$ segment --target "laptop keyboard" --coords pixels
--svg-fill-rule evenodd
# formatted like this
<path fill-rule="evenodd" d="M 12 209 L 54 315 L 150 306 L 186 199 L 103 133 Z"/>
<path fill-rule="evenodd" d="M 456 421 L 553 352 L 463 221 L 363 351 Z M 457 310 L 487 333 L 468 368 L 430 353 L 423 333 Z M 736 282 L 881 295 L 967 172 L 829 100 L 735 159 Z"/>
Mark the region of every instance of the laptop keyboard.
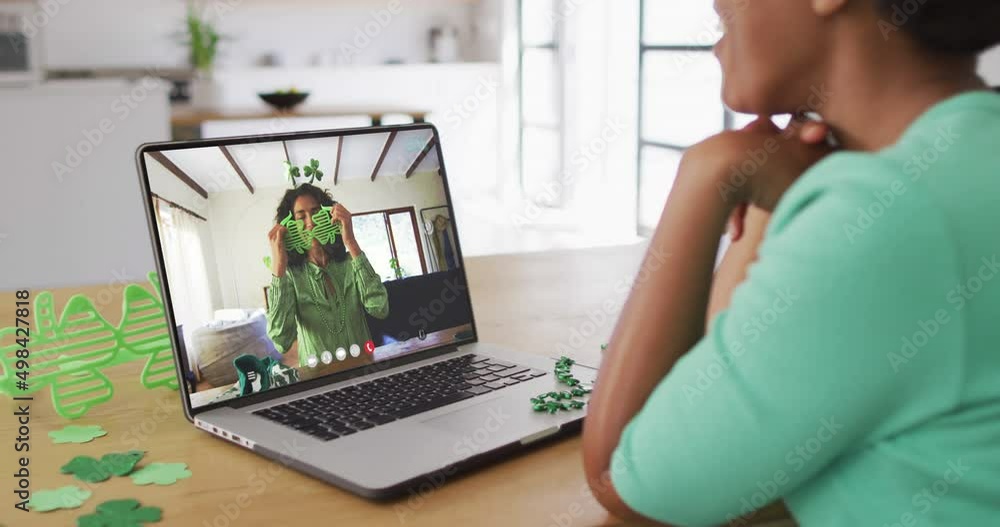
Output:
<path fill-rule="evenodd" d="M 484 356 L 469 354 L 384 377 L 253 412 L 254 414 L 326 441 L 408 417 L 546 375 L 543 371 Z"/>

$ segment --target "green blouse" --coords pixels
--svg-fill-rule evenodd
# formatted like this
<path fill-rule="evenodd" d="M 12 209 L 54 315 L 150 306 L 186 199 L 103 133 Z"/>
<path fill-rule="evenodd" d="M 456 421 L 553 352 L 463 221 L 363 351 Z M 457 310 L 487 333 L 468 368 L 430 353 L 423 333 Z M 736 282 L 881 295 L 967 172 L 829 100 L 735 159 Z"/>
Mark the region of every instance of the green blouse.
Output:
<path fill-rule="evenodd" d="M 300 366 L 305 366 L 310 355 L 319 358 L 323 350 L 335 353 L 338 348 L 349 350 L 352 343 L 362 347 L 372 338 L 365 318 L 365 313 L 379 319 L 385 319 L 390 313 L 386 288 L 365 255 L 361 253 L 356 257 L 348 258 L 341 262 L 330 261 L 325 268 L 309 262 L 298 268 L 289 267 L 283 277 L 272 276 L 272 282 L 268 292 L 269 306 L 267 315 L 269 336 L 281 353 L 286 353 L 297 340 Z M 324 276 L 329 276 L 335 290 L 332 294 L 326 286 Z"/>

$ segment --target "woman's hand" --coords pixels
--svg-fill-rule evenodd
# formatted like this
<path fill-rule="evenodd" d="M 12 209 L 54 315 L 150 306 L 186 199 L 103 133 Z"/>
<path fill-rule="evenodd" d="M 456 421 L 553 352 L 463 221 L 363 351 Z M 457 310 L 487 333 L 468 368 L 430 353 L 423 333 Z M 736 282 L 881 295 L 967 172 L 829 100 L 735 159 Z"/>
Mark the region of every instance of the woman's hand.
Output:
<path fill-rule="evenodd" d="M 346 247 L 352 257 L 356 257 L 361 251 L 356 240 L 353 229 L 352 214 L 340 202 L 336 203 L 331 211 L 331 219 L 335 222 L 340 222 L 341 226 L 341 233 Z"/>
<path fill-rule="evenodd" d="M 268 233 L 268 239 L 271 250 L 271 255 L 272 259 L 271 266 L 272 274 L 279 278 L 284 276 L 287 268 L 288 257 L 284 243 L 287 232 L 287 228 L 277 223 Z"/>
<path fill-rule="evenodd" d="M 692 147 L 685 155 L 685 163 L 698 165 L 699 169 L 686 171 L 696 177 L 704 177 L 706 171 L 718 178 L 717 188 L 721 198 L 735 210 L 729 230 L 737 240 L 742 232 L 741 218 L 745 213 L 745 204 L 754 205 L 768 212 L 772 211 L 788 187 L 809 168 L 833 150 L 824 142 L 828 129 L 824 123 L 794 121 L 783 131 L 766 118 L 759 118 L 742 130 L 723 132 Z"/>
<path fill-rule="evenodd" d="M 830 130 L 828 126 L 822 122 L 805 120 L 807 121 L 793 121 L 784 132 L 784 137 L 788 137 L 792 134 L 797 133 L 798 140 L 805 145 L 819 145 L 824 143 Z M 733 243 L 737 242 L 742 238 L 745 231 L 745 219 L 748 211 L 749 205 L 745 203 L 735 208 L 730 219 L 728 230 L 730 238 Z"/>

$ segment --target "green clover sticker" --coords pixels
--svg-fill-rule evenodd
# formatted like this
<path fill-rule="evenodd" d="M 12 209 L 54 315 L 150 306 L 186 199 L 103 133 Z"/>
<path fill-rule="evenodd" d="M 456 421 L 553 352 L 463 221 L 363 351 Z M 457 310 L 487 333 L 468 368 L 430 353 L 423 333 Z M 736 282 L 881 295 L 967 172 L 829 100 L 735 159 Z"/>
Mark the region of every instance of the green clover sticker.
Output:
<path fill-rule="evenodd" d="M 130 451 L 125 453 L 112 453 L 104 455 L 99 461 L 89 456 L 78 456 L 65 465 L 60 469 L 63 474 L 72 474 L 78 479 L 85 482 L 95 483 L 105 481 L 112 476 L 124 476 L 132 472 L 135 466 L 144 457 L 144 451 Z"/>
<path fill-rule="evenodd" d="M 97 506 L 96 513 L 79 517 L 77 521 L 77 527 L 141 527 L 146 523 L 160 522 L 162 515 L 162 509 L 155 507 L 142 507 L 139 501 L 132 499 L 107 501 Z"/>
<path fill-rule="evenodd" d="M 89 442 L 96 438 L 105 436 L 108 433 L 99 425 L 82 426 L 74 425 L 70 425 L 60 430 L 50 431 L 48 434 L 55 444 L 73 443 L 80 444 Z"/>
<path fill-rule="evenodd" d="M 153 484 L 158 485 L 171 485 L 182 479 L 190 478 L 192 474 L 185 463 L 152 463 L 130 474 L 130 477 L 136 485 L 140 486 Z"/>
<path fill-rule="evenodd" d="M 80 488 L 76 486 L 68 486 L 57 489 L 36 491 L 32 494 L 28 506 L 37 512 L 47 512 L 62 509 L 72 509 L 80 507 L 84 502 L 92 496 L 91 492 Z"/>

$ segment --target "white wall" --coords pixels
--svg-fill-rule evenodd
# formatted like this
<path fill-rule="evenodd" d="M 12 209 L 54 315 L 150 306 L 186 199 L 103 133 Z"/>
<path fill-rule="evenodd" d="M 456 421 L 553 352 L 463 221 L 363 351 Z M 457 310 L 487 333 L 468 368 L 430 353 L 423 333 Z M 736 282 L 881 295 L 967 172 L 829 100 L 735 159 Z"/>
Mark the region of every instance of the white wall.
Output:
<path fill-rule="evenodd" d="M 466 60 L 497 60 L 473 40 L 473 30 L 482 20 L 474 10 L 478 2 L 467 0 L 397 0 L 400 7 L 394 15 L 388 11 L 390 0 L 355 0 L 331 2 L 320 0 L 226 0 L 202 3 L 208 5 L 220 31 L 231 39 L 223 43 L 219 63 L 221 68 L 250 66 L 263 54 L 274 53 L 288 66 L 307 66 L 318 52 L 332 53 L 339 63 L 380 64 L 389 58 L 409 62 L 426 62 L 429 58 L 429 29 L 447 23 L 459 28 Z M 177 35 L 183 28 L 186 1 L 177 0 L 54 0 L 48 3 L 59 7 L 44 27 L 48 67 L 55 68 L 133 66 L 174 66 L 186 64 L 186 56 Z M 343 44 L 358 47 L 359 53 L 341 53 Z M 364 35 L 365 26 L 374 21 L 368 35 Z"/>
<path fill-rule="evenodd" d="M 247 308 L 264 307 L 263 287 L 270 283 L 270 274 L 262 260 L 270 254 L 265 234 L 273 227 L 276 209 L 286 188 L 264 188 L 251 195 L 245 189 L 210 194 L 210 225 L 223 303 L 216 308 Z M 419 216 L 420 209 L 445 205 L 446 201 L 441 178 L 435 173 L 425 172 L 415 174 L 408 179 L 380 176 L 373 182 L 366 179 L 354 179 L 340 182 L 335 186 L 327 186 L 335 199 L 341 202 L 353 213 L 412 206 Z M 424 246 L 425 258 L 431 254 L 430 248 Z M 422 236 L 419 243 L 425 244 Z"/>
<path fill-rule="evenodd" d="M 281 86 L 289 76 L 296 79 L 300 88 L 312 92 L 306 104 L 321 107 L 338 107 L 411 108 L 429 111 L 428 121 L 436 125 L 440 133 L 443 156 L 460 226 L 478 221 L 493 222 L 496 217 L 488 203 L 497 196 L 502 181 L 516 181 L 516 172 L 509 170 L 510 164 L 500 162 L 503 143 L 516 140 L 516 136 L 501 135 L 498 125 L 499 113 L 506 96 L 499 64 L 468 63 L 444 65 L 433 64 L 361 67 L 337 69 L 307 68 L 291 68 L 280 72 L 264 68 L 236 69 L 219 72 L 215 80 L 221 88 L 223 100 L 228 107 L 243 108 L 260 103 L 252 86 L 267 89 Z M 219 136 L 268 133 L 331 127 L 314 120 L 274 119 L 269 121 L 241 122 L 232 121 L 205 123 L 206 136 Z M 480 246 L 473 242 L 465 248 L 468 255 L 490 253 L 490 246 Z"/>
<path fill-rule="evenodd" d="M 134 156 L 136 148 L 142 143 L 169 139 L 167 88 L 159 83 L 135 84 L 113 81 L 53 83 L 34 89 L 0 89 L 0 156 L 4 191 L 0 195 L 0 290 L 125 283 L 145 280 L 145 274 L 155 269 Z"/>

